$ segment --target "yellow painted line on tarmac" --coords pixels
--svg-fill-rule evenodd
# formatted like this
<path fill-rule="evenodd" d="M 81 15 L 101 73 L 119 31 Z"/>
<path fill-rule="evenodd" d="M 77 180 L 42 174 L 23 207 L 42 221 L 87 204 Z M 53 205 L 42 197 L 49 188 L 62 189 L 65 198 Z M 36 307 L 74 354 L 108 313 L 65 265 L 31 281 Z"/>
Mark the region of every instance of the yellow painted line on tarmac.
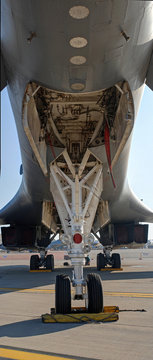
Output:
<path fill-rule="evenodd" d="M 72 359 L 64 357 L 51 355 L 46 355 L 42 353 L 36 353 L 24 351 L 14 350 L 12 349 L 0 348 L 0 356 L 4 358 L 16 360 L 52 360 L 62 360 L 67 359 L 72 360 Z"/>
<path fill-rule="evenodd" d="M 19 291 L 17 292 L 28 293 L 26 292 L 31 293 L 31 292 L 35 293 L 39 292 L 46 293 L 53 293 L 56 291 L 53 289 L 45 289 L 29 288 L 25 289 L 27 288 L 0 288 L 0 291 L 8 292 Z"/>
<path fill-rule="evenodd" d="M 111 271 L 109 272 L 114 271 L 123 271 L 123 268 L 115 268 L 110 267 L 106 268 L 103 268 L 99 270 L 104 272 L 107 271 Z"/>
<path fill-rule="evenodd" d="M 55 293 L 55 289 L 44 289 L 30 288 L 24 289 L 26 288 L 0 288 L 0 291 L 5 292 L 13 292 L 17 291 L 23 293 L 47 293 L 45 294 Z M 108 296 L 112 296 L 121 297 L 119 296 L 128 297 L 147 298 L 153 298 L 153 294 L 151 293 L 145 293 L 127 292 L 116 292 L 106 291 L 105 290 L 104 295 Z M 73 289 L 72 292 L 73 294 Z"/>
<path fill-rule="evenodd" d="M 130 297 L 145 298 L 153 298 L 153 294 L 145 293 L 139 293 L 127 292 L 129 293 L 121 292 L 104 292 L 105 295 L 112 296 L 116 296 L 121 297 L 119 296 L 123 297 L 121 296 L 126 297 Z"/>

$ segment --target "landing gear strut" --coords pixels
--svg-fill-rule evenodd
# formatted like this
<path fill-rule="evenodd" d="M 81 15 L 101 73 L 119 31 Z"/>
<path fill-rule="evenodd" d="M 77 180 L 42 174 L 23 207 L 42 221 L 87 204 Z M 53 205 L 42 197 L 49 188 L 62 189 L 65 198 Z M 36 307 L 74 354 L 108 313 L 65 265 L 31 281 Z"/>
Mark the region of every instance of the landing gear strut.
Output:
<path fill-rule="evenodd" d="M 61 241 L 65 244 L 67 244 L 69 256 L 73 267 L 72 285 L 75 291 L 74 300 L 85 300 L 86 309 L 90 312 L 101 312 L 103 308 L 103 296 L 100 276 L 92 274 L 88 275 L 87 280 L 84 279 L 83 272 L 83 266 L 85 266 L 85 258 L 89 252 L 94 241 L 94 237 L 91 233 L 92 224 L 93 224 L 100 197 L 103 189 L 103 183 L 102 179 L 103 175 L 102 168 L 102 163 L 91 153 L 89 149 L 85 153 L 81 163 L 76 165 L 73 164 L 66 149 L 65 149 L 60 157 L 60 161 L 55 161 L 50 164 L 50 187 L 62 226 L 63 233 L 61 236 Z M 55 301 L 57 314 L 58 312 L 65 313 L 71 311 L 70 281 L 67 277 L 59 275 L 56 280 L 56 294 Z M 68 172 L 64 172 L 66 168 Z"/>

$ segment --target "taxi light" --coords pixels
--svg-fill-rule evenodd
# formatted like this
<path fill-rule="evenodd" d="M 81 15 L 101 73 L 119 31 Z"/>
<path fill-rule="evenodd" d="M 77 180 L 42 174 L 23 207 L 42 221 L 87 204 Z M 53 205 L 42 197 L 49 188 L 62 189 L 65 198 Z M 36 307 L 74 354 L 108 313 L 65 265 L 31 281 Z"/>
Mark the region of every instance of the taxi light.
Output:
<path fill-rule="evenodd" d="M 75 233 L 73 237 L 73 240 L 76 244 L 80 244 L 82 241 L 82 235 L 79 233 Z"/>

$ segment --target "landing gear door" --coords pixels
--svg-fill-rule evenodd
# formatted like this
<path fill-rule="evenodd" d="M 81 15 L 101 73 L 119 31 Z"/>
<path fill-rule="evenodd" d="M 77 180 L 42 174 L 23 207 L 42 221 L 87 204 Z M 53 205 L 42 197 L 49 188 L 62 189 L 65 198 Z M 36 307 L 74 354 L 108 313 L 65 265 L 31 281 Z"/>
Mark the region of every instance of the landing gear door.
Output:
<path fill-rule="evenodd" d="M 34 98 L 34 95 L 36 91 L 32 92 L 32 89 L 29 83 L 24 99 L 23 106 L 23 122 L 24 130 L 26 134 L 32 149 L 37 160 L 45 176 L 47 175 L 47 169 L 46 158 L 47 148 L 45 140 L 44 131 L 42 127 L 41 129 L 41 124 L 37 110 Z"/>

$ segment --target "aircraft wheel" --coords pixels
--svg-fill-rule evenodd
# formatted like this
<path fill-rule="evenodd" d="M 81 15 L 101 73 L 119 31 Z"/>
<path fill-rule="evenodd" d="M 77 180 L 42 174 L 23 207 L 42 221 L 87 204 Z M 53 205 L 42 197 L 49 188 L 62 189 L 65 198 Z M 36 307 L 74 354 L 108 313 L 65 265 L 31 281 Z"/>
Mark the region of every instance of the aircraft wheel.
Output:
<path fill-rule="evenodd" d="M 104 254 L 100 253 L 98 254 L 97 255 L 97 269 L 98 271 L 103 268 L 105 268 L 106 262 L 106 260 Z"/>
<path fill-rule="evenodd" d="M 115 268 L 119 268 L 120 270 L 121 266 L 121 261 L 120 254 L 116 253 L 112 254 L 112 267 Z"/>
<path fill-rule="evenodd" d="M 71 313 L 71 288 L 70 279 L 67 275 L 63 274 L 61 274 L 56 276 L 55 296 L 55 305 L 56 313 L 59 314 L 59 313 L 62 314 Z"/>
<path fill-rule="evenodd" d="M 32 255 L 30 259 L 30 270 L 35 270 L 39 269 L 39 256 L 37 255 Z"/>
<path fill-rule="evenodd" d="M 103 311 L 103 295 L 102 284 L 100 276 L 97 274 L 95 274 L 91 273 L 87 275 L 87 282 L 88 300 L 88 312 L 91 313 L 98 313 Z"/>
<path fill-rule="evenodd" d="M 54 269 L 54 256 L 52 254 L 48 254 L 50 255 L 47 255 L 46 260 L 46 269 L 51 270 L 53 271 Z"/>

